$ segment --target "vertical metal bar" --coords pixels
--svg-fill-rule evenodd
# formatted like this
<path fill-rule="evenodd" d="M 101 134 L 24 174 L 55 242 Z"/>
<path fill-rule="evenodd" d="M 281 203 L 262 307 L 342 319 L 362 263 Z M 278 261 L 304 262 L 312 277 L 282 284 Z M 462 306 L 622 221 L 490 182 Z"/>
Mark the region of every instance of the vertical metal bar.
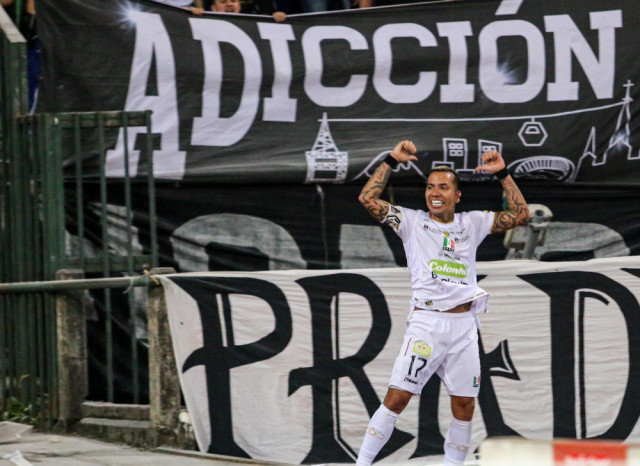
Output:
<path fill-rule="evenodd" d="M 128 116 L 126 112 L 122 112 L 122 122 L 124 138 L 124 180 L 125 202 L 126 229 L 127 241 L 127 274 L 132 277 L 134 273 L 133 266 L 133 247 L 131 185 L 130 169 L 129 165 L 128 120 Z M 131 356 L 131 367 L 132 381 L 133 403 L 137 404 L 139 399 L 138 353 L 135 322 L 135 304 L 133 291 L 127 294 L 128 299 L 129 315 L 129 333 Z"/>
<path fill-rule="evenodd" d="M 43 156 L 41 150 L 37 145 L 37 141 L 36 136 L 40 130 L 38 127 L 38 121 L 32 117 L 28 117 L 28 134 L 26 131 L 24 137 L 28 142 L 29 148 L 28 153 L 32 174 L 30 183 L 30 187 L 32 203 L 31 209 L 35 217 L 33 220 L 36 227 L 41 231 L 42 227 L 39 225 L 40 213 L 41 186 L 38 180 L 42 176 L 39 170 L 39 159 Z M 43 235 L 41 234 L 34 234 L 34 243 L 33 256 L 31 261 L 34 266 L 34 279 L 40 279 L 44 276 Z"/>
<path fill-rule="evenodd" d="M 35 153 L 32 146 L 30 135 L 33 129 L 29 119 L 18 126 L 20 135 L 21 157 L 23 161 L 25 177 L 25 209 L 23 213 L 28 237 L 24 240 L 32 257 L 27 259 L 39 256 L 40 252 L 37 247 L 37 243 L 40 236 L 39 231 L 37 191 L 36 193 L 39 173 Z M 25 352 L 32 357 L 27 358 L 28 364 L 26 375 L 24 391 L 26 395 L 27 402 L 34 408 L 39 397 L 38 392 L 41 387 L 38 355 L 37 324 L 38 313 L 36 296 L 29 293 L 24 296 L 26 306 L 22 311 L 25 319 L 26 345 Z M 25 273 L 29 280 L 38 280 L 37 264 L 32 260 L 27 260 L 25 266 Z"/>
<path fill-rule="evenodd" d="M 52 235 L 54 239 L 55 259 L 51 261 L 52 268 L 47 272 L 47 279 L 54 279 L 57 270 L 66 266 L 65 245 L 65 210 L 62 151 L 62 130 L 59 118 L 56 114 L 50 117 L 51 131 L 51 139 L 48 152 L 46 157 L 49 163 L 48 172 L 42 176 L 51 177 L 51 191 L 49 199 L 53 202 L 47 207 L 51 211 L 53 229 Z M 55 414 L 58 406 L 57 397 L 57 339 L 56 335 L 57 329 L 55 309 L 55 295 L 46 293 L 45 317 L 46 315 L 45 329 L 47 333 L 46 341 L 50 364 L 49 368 L 51 373 L 50 384 L 51 413 Z"/>
<path fill-rule="evenodd" d="M 26 253 L 28 249 L 27 240 L 31 233 L 28 229 L 28 221 L 24 213 L 29 205 L 27 167 L 23 160 L 20 141 L 20 126 L 17 120 L 13 118 L 12 125 L 12 138 L 11 151 L 12 165 L 11 169 L 12 201 L 12 231 L 11 248 L 14 252 L 14 258 L 12 266 L 15 272 L 14 279 L 27 280 L 27 258 Z M 11 311 L 12 327 L 14 334 L 14 374 L 13 391 L 22 403 L 28 403 L 30 382 L 25 379 L 29 377 L 29 356 L 28 313 L 23 311 L 28 308 L 24 294 L 18 294 L 15 298 Z"/>
<path fill-rule="evenodd" d="M 73 117 L 74 124 L 73 128 L 74 136 L 74 150 L 76 186 L 76 211 L 77 231 L 78 243 L 77 248 L 79 268 L 85 270 L 85 260 L 83 243 L 84 239 L 84 219 L 83 196 L 83 175 L 82 166 L 81 143 L 80 138 L 81 132 L 79 114 L 75 113 Z"/>
<path fill-rule="evenodd" d="M 0 405 L 6 410 L 5 396 L 8 392 L 7 381 L 9 373 L 8 368 L 8 347 L 9 349 L 7 336 L 9 336 L 7 322 L 8 312 L 9 306 L 8 306 L 10 297 L 2 297 L 2 306 L 0 310 L 1 314 L 0 315 L 0 387 L 2 395 Z"/>
<path fill-rule="evenodd" d="M 0 222 L 1 230 L 0 244 L 10 244 L 10 232 L 7 224 L 10 220 L 9 207 L 10 203 L 9 176 L 9 157 L 7 140 L 10 126 L 8 117 L 11 113 L 9 105 L 3 105 L 0 117 L 0 128 L 2 132 L 2 157 L 0 169 L 2 197 L 1 202 Z M 8 403 L 9 387 L 8 381 L 10 373 L 9 369 L 10 327 L 9 329 L 10 296 L 3 296 L 1 302 L 0 331 L 0 406 L 5 411 Z M 0 38 L 1 54 L 0 70 L 2 74 L 0 84 L 0 101 L 5 102 L 7 98 L 8 59 L 7 61 L 9 43 L 5 35 L 1 33 Z M 9 280 L 11 269 L 11 254 L 9 248 L 3 247 L 0 251 L 1 261 L 2 279 L 5 283 Z"/>
<path fill-rule="evenodd" d="M 58 418 L 58 391 L 57 344 L 57 324 L 55 310 L 55 302 L 56 296 L 52 293 L 43 293 L 43 310 L 45 338 L 45 347 L 47 374 L 47 398 L 43 398 L 42 403 L 47 409 L 50 422 Z"/>
<path fill-rule="evenodd" d="M 8 168 L 7 137 L 8 130 L 7 107 L 3 105 L 0 116 L 1 144 L 0 176 L 2 197 L 0 201 L 0 233 L 0 244 L 10 244 L 7 228 L 8 211 Z M 3 296 L 0 301 L 0 407 L 5 411 L 7 406 L 8 390 L 7 382 L 9 374 L 8 367 L 8 343 L 9 330 L 7 324 L 10 300 L 10 296 Z M 5 102 L 6 98 L 6 84 L 7 68 L 6 51 L 9 45 L 3 33 L 0 37 L 1 58 L 0 67 L 0 101 Z M 8 276 L 11 269 L 9 249 L 5 247 L 0 249 L 0 268 L 3 282 L 9 281 Z"/>
<path fill-rule="evenodd" d="M 24 134 L 29 146 L 28 154 L 31 170 L 31 210 L 35 215 L 33 222 L 34 229 L 33 240 L 33 254 L 32 261 L 34 265 L 34 280 L 44 278 L 44 249 L 43 240 L 45 234 L 39 232 L 46 227 L 40 224 L 40 201 L 43 197 L 42 192 L 42 185 L 39 181 L 43 175 L 40 165 L 40 159 L 47 157 L 43 147 L 38 147 L 37 138 L 42 129 L 38 124 L 40 120 L 28 116 L 28 125 L 24 126 L 30 130 Z M 36 349 L 38 370 L 39 390 L 38 396 L 39 400 L 39 410 L 45 418 L 47 414 L 46 405 L 46 397 L 49 392 L 48 385 L 56 381 L 51 379 L 52 375 L 46 369 L 47 362 L 51 357 L 51 353 L 47 353 L 46 339 L 43 332 L 46 327 L 45 315 L 46 311 L 42 297 L 34 295 L 35 329 L 37 335 L 34 339 L 38 345 Z"/>
<path fill-rule="evenodd" d="M 45 236 L 48 252 L 46 256 L 44 280 L 55 280 L 55 272 L 63 266 L 65 261 L 65 242 L 64 237 L 65 231 L 64 208 L 64 190 L 62 177 L 61 134 L 59 117 L 54 114 L 44 114 L 45 130 L 45 144 L 43 154 L 42 172 L 41 176 L 43 188 L 43 198 L 42 203 L 44 210 L 44 219 L 43 226 L 46 230 Z"/>
<path fill-rule="evenodd" d="M 42 161 L 46 157 L 45 148 L 40 146 L 38 136 L 44 129 L 37 123 L 44 120 L 25 116 L 22 136 L 27 148 L 24 152 L 29 170 L 29 177 L 31 200 L 30 205 L 24 215 L 31 215 L 30 223 L 32 232 L 32 260 L 29 262 L 33 264 L 32 281 L 44 278 L 43 261 L 44 251 L 42 238 L 46 235 L 40 232 L 44 227 L 40 222 L 40 212 L 41 206 L 39 201 L 43 198 L 42 185 L 42 180 L 43 171 L 41 167 Z M 30 352 L 37 367 L 36 371 L 37 389 L 32 398 L 34 412 L 43 422 L 47 422 L 48 414 L 46 405 L 50 375 L 46 369 L 46 363 L 50 357 L 47 353 L 46 340 L 43 331 L 45 327 L 44 314 L 45 310 L 42 296 L 38 295 L 29 296 L 33 306 L 31 311 L 34 315 L 34 325 L 31 336 L 34 346 Z"/>
<path fill-rule="evenodd" d="M 27 117 L 32 123 L 32 135 L 36 141 L 30 153 L 33 159 L 31 179 L 31 187 L 33 203 L 32 208 L 36 216 L 33 228 L 33 251 L 38 263 L 36 275 L 39 280 L 53 279 L 55 271 L 60 265 L 64 250 L 64 209 L 62 205 L 62 194 L 60 145 L 59 130 L 55 117 L 51 115 L 38 115 L 34 117 Z M 36 305 L 37 318 L 34 331 L 38 342 L 38 361 L 40 381 L 38 399 L 33 400 L 34 406 L 40 407 L 40 417 L 47 423 L 51 423 L 55 417 L 55 410 L 57 395 L 57 386 L 55 364 L 55 337 L 56 327 L 54 310 L 51 305 L 52 295 L 40 295 Z"/>
<path fill-rule="evenodd" d="M 110 273 L 109 250 L 108 248 L 109 242 L 107 226 L 107 183 L 105 169 L 105 162 L 106 150 L 104 130 L 104 115 L 99 112 L 97 116 L 100 181 L 101 223 L 102 255 L 102 267 L 103 277 L 108 277 Z M 107 389 L 107 401 L 114 402 L 114 376 L 113 351 L 112 310 L 111 289 L 104 289 L 105 318 L 106 367 Z"/>
<path fill-rule="evenodd" d="M 153 269 L 158 267 L 158 257 L 159 253 L 158 248 L 157 225 L 156 202 L 154 169 L 154 158 L 152 142 L 152 128 L 151 111 L 145 111 L 145 122 L 147 130 L 146 137 L 147 165 L 147 173 L 149 216 L 150 244 L 151 265 Z"/>

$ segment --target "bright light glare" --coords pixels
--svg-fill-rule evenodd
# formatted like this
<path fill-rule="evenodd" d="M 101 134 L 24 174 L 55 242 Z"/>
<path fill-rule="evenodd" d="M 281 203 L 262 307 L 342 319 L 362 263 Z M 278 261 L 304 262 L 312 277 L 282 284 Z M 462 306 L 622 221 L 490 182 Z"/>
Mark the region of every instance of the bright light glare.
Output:
<path fill-rule="evenodd" d="M 137 5 L 133 5 L 128 3 L 121 6 L 120 12 L 123 22 L 125 22 L 132 26 L 136 25 L 140 17 L 141 12 L 137 9 Z"/>
<path fill-rule="evenodd" d="M 502 84 L 516 84 L 520 81 L 517 78 L 517 73 L 515 69 L 511 70 L 509 68 L 509 62 L 504 62 L 498 65 L 498 72 L 502 75 L 503 79 Z"/>

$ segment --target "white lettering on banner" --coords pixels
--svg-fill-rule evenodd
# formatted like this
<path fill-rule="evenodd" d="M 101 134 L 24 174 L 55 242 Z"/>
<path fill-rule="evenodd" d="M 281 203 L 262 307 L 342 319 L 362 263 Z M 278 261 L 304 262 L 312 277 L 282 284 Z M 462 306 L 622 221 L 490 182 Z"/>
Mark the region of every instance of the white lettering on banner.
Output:
<path fill-rule="evenodd" d="M 152 110 L 151 120 L 153 131 L 161 134 L 161 146 L 154 151 L 153 159 L 155 178 L 182 179 L 185 170 L 186 152 L 179 150 L 177 101 L 174 57 L 170 41 L 160 15 L 135 11 L 130 11 L 129 16 L 136 24 L 136 37 L 129 85 L 125 107 L 127 111 Z M 136 135 L 146 133 L 146 128 L 133 128 L 127 128 L 126 143 L 124 129 L 120 129 L 115 149 L 106 152 L 105 171 L 108 177 L 125 177 L 125 153 L 128 154 L 129 175 L 133 177 L 137 175 L 140 151 L 135 149 Z M 151 68 L 155 61 L 158 96 L 145 95 Z"/>
<path fill-rule="evenodd" d="M 268 97 L 264 99 L 264 110 L 263 117 L 264 121 L 271 121 L 296 122 L 296 112 L 297 100 L 290 98 L 289 94 L 292 78 L 292 66 L 290 53 L 287 41 L 294 41 L 295 37 L 292 26 L 287 24 L 258 23 L 258 28 L 261 38 L 270 41 L 271 52 L 274 62 L 274 81 L 272 87 L 272 97 Z"/>
<path fill-rule="evenodd" d="M 571 18 L 567 15 L 548 16 L 544 18 L 546 31 L 554 33 L 555 61 L 555 82 L 548 83 L 548 101 L 557 101 L 578 100 L 578 82 L 571 80 L 572 70 L 572 57 L 571 52 L 573 52 L 584 71 L 597 97 L 603 99 L 613 97 L 615 65 L 615 29 L 622 27 L 622 12 L 618 10 L 600 12 L 590 12 L 590 19 L 591 29 L 598 29 L 598 42 L 599 60 L 595 55 Z"/>
<path fill-rule="evenodd" d="M 390 80 L 394 59 L 393 38 L 407 37 L 417 39 L 421 47 L 438 47 L 438 39 L 427 27 L 416 23 L 385 24 L 377 28 L 370 38 L 348 26 L 310 26 L 297 38 L 291 24 L 256 23 L 260 39 L 268 41 L 274 72 L 270 96 L 261 96 L 263 58 L 253 38 L 229 21 L 206 18 L 189 18 L 194 40 L 200 41 L 203 53 L 204 81 L 202 96 L 202 115 L 193 118 L 191 145 L 229 147 L 244 138 L 256 119 L 263 98 L 263 121 L 295 122 L 298 104 L 292 96 L 293 72 L 291 49 L 296 41 L 300 42 L 305 68 L 303 84 L 305 95 L 317 105 L 325 108 L 353 106 L 364 96 L 371 73 L 373 90 L 385 101 L 395 104 L 422 102 L 433 94 L 438 78 L 436 70 L 419 71 L 415 84 L 395 84 Z M 499 103 L 524 103 L 539 97 L 546 84 L 548 101 L 578 100 L 580 82 L 572 80 L 572 62 L 575 56 L 597 99 L 613 98 L 615 76 L 616 28 L 622 28 L 622 10 L 590 12 L 590 28 L 597 32 L 597 53 L 569 15 L 544 16 L 545 31 L 525 20 L 500 20 L 484 25 L 477 37 L 479 55 L 478 86 L 486 98 Z M 126 110 L 152 110 L 153 131 L 162 135 L 160 147 L 154 151 L 154 171 L 157 178 L 183 178 L 186 152 L 179 150 L 175 63 L 170 39 L 159 15 L 134 11 L 131 15 L 136 22 L 136 39 L 126 104 Z M 449 50 L 447 81 L 440 84 L 440 101 L 444 103 L 474 102 L 477 95 L 474 76 L 468 76 L 471 44 L 467 43 L 474 35 L 471 21 L 436 22 L 438 37 L 445 39 Z M 370 50 L 374 59 L 369 73 L 351 74 L 346 85 L 323 85 L 333 62 L 323 61 L 322 41 L 344 41 L 346 51 L 341 60 L 348 60 L 350 52 Z M 228 43 L 239 51 L 244 67 L 244 80 L 238 108 L 232 116 L 221 117 L 223 60 L 220 43 Z M 527 59 L 524 76 L 512 77 L 508 62 L 503 64 L 499 53 L 500 43 L 504 38 L 513 38 L 523 43 Z M 107 176 L 124 176 L 125 133 L 120 131 L 116 148 L 107 152 Z M 130 175 L 135 176 L 140 155 L 138 150 L 134 150 L 137 135 L 144 130 L 132 128 L 126 133 Z M 553 82 L 546 83 L 546 50 L 543 32 L 552 33 L 554 54 Z M 156 67 L 158 96 L 150 96 L 145 94 L 153 63 Z"/>
<path fill-rule="evenodd" d="M 346 107 L 352 105 L 360 99 L 365 92 L 367 81 L 367 75 L 352 75 L 347 85 L 343 87 L 328 87 L 323 85 L 321 81 L 324 67 L 322 58 L 321 41 L 335 39 L 342 39 L 348 42 L 352 50 L 367 50 L 368 46 L 366 38 L 357 30 L 344 26 L 312 26 L 304 32 L 302 38 L 302 45 L 305 61 L 305 67 L 304 88 L 307 95 L 317 106 L 338 107 Z"/>
<path fill-rule="evenodd" d="M 506 15 L 517 14 L 518 11 L 521 5 L 524 0 L 501 0 L 499 7 L 496 11 L 496 15 Z"/>
<path fill-rule="evenodd" d="M 530 101 L 538 95 L 544 85 L 545 79 L 545 56 L 544 39 L 541 32 L 531 23 L 522 20 L 494 21 L 481 30 L 479 37 L 480 56 L 479 75 L 479 81 L 483 91 L 491 100 L 501 103 L 520 103 Z M 525 39 L 527 47 L 526 53 L 528 58 L 527 77 L 522 83 L 518 84 L 511 81 L 508 70 L 498 60 L 498 39 L 512 36 L 519 36 Z"/>
<path fill-rule="evenodd" d="M 212 20 L 196 18 L 189 18 L 194 39 L 201 41 L 203 50 L 205 73 L 202 96 L 203 102 L 202 117 L 194 117 L 191 142 L 193 145 L 230 146 L 241 140 L 250 128 L 256 116 L 259 102 L 259 93 L 262 76 L 262 65 L 260 56 L 255 45 L 246 33 L 231 23 L 221 20 Z M 221 41 L 233 45 L 242 56 L 244 67 L 244 79 L 241 99 L 235 114 L 229 117 L 220 117 L 220 102 L 223 73 L 223 66 L 220 45 Z"/>
<path fill-rule="evenodd" d="M 246 215 L 225 213 L 208 215 L 195 218 L 183 224 L 173 232 L 170 239 L 173 249 L 173 258 L 177 261 L 182 272 L 199 271 L 205 271 L 209 269 L 209 256 L 205 247 L 212 242 L 255 249 L 267 257 L 270 270 L 306 268 L 307 264 L 302 258 L 296 242 L 286 229 L 266 219 Z"/>
<path fill-rule="evenodd" d="M 373 78 L 373 84 L 379 96 L 391 103 L 418 103 L 428 98 L 435 87 L 437 76 L 435 71 L 420 71 L 417 83 L 409 85 L 399 85 L 392 83 L 390 78 L 392 70 L 393 58 L 391 43 L 392 39 L 402 37 L 412 37 L 418 39 L 420 46 L 425 47 L 433 47 L 437 45 L 437 41 L 433 34 L 426 28 L 420 25 L 412 23 L 401 23 L 399 24 L 389 24 L 382 26 L 376 30 L 373 36 L 373 41 L 375 56 L 375 64 Z"/>
<path fill-rule="evenodd" d="M 449 42 L 450 54 L 448 78 L 449 83 L 441 85 L 441 102 L 448 103 L 452 103 L 473 102 L 474 96 L 474 85 L 467 83 L 467 73 L 468 51 L 465 37 L 472 36 L 471 22 L 466 21 L 461 22 L 437 23 L 438 34 L 442 37 L 447 37 Z"/>

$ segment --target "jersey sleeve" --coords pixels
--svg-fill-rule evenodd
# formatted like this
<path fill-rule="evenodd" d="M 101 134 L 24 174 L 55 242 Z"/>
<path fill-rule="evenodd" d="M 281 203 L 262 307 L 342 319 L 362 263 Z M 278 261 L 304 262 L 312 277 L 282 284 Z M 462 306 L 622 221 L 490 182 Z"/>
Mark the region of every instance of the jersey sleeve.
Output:
<path fill-rule="evenodd" d="M 495 212 L 491 211 L 471 211 L 467 213 L 473 224 L 476 238 L 476 244 L 480 244 L 489 233 L 490 235 L 494 220 Z"/>
<path fill-rule="evenodd" d="M 389 204 L 389 210 L 385 218 L 381 223 L 386 224 L 392 227 L 396 233 L 401 239 L 406 240 L 408 235 L 413 231 L 411 224 L 417 222 L 417 212 L 411 209 L 399 206 L 396 206 Z"/>

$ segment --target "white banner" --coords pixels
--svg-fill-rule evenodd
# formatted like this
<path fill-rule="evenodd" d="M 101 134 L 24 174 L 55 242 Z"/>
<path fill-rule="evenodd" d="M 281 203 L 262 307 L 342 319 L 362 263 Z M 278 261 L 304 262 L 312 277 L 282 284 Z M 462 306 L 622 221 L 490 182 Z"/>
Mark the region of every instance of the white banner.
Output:
<path fill-rule="evenodd" d="M 384 397 L 392 365 L 402 340 L 410 299 L 409 274 L 405 268 L 347 270 L 177 274 L 162 277 L 181 385 L 194 426 L 201 451 L 293 464 L 354 461 L 369 418 Z M 573 262 L 500 261 L 478 263 L 479 284 L 490 293 L 490 313 L 481 315 L 482 384 L 473 423 L 472 451 L 488 436 L 519 435 L 529 439 L 572 438 L 609 438 L 640 442 L 640 401 L 635 392 L 640 379 L 640 258 L 631 257 Z M 436 377 L 399 417 L 393 437 L 378 459 L 393 462 L 442 453 L 442 439 L 451 417 L 448 397 Z"/>

